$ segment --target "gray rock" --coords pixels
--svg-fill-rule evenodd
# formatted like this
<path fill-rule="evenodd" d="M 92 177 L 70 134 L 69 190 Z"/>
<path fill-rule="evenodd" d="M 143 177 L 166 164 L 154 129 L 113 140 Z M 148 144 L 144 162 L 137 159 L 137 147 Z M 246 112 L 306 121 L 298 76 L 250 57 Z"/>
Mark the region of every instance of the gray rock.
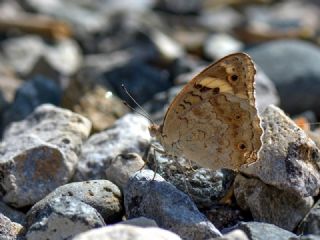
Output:
<path fill-rule="evenodd" d="M 221 233 L 200 213 L 195 205 L 188 196 L 178 190 L 172 185 L 164 181 L 164 179 L 157 174 L 153 180 L 154 172 L 149 170 L 143 170 L 132 177 L 129 181 L 124 191 L 124 197 L 126 212 L 129 219 L 142 216 L 155 220 L 160 227 L 175 232 L 184 239 L 206 239 L 214 237 L 221 236 Z"/>
<path fill-rule="evenodd" d="M 304 235 L 297 237 L 293 237 L 288 240 L 320 240 L 320 236 L 319 235 L 307 234 L 309 235 Z"/>
<path fill-rule="evenodd" d="M 312 208 L 308 213 L 303 220 L 299 225 L 298 230 L 297 228 L 297 233 L 300 234 L 306 235 L 307 234 L 313 234 L 320 235 L 320 200 L 318 200 L 318 201 Z"/>
<path fill-rule="evenodd" d="M 320 104 L 318 100 L 318 94 L 320 90 L 320 70 L 318 64 L 320 60 L 320 51 L 318 46 L 303 41 L 293 40 L 281 40 L 262 44 L 247 51 L 253 58 L 255 62 L 259 65 L 275 84 L 280 96 L 281 106 L 285 111 L 291 114 L 298 114 L 306 110 L 314 110 L 319 117 L 320 113 Z"/>
<path fill-rule="evenodd" d="M 145 165 L 145 163 L 141 157 L 140 155 L 133 153 L 129 153 L 125 154 L 121 154 L 119 155 L 111 161 L 110 165 L 106 170 L 105 174 L 107 179 L 116 184 L 122 190 L 131 176 L 137 171 L 142 169 Z"/>
<path fill-rule="evenodd" d="M 102 217 L 94 208 L 73 197 L 65 196 L 50 199 L 35 215 L 33 221 L 29 223 L 29 227 L 26 236 L 26 240 L 46 240 L 48 239 L 53 240 L 70 239 L 77 234 L 95 228 L 101 227 L 105 225 Z"/>
<path fill-rule="evenodd" d="M 127 240 L 151 240 L 149 239 L 158 240 L 182 240 L 179 236 L 169 231 L 159 228 L 152 227 L 148 228 L 143 228 L 134 226 L 119 224 L 101 228 L 89 231 L 78 235 L 71 240 L 89 240 L 93 239 L 98 240 L 112 240 L 116 239 Z"/>
<path fill-rule="evenodd" d="M 308 212 L 313 204 L 313 198 L 311 197 L 302 198 L 291 193 L 280 190 L 272 186 L 268 185 L 257 179 L 251 178 L 247 178 L 239 174 L 235 179 L 234 188 L 234 193 L 238 204 L 242 209 L 251 211 L 254 221 L 270 223 L 290 231 L 293 231 Z"/>
<path fill-rule="evenodd" d="M 318 195 L 320 183 L 320 174 L 319 170 L 320 162 L 320 153 L 314 142 L 308 137 L 304 131 L 300 128 L 288 117 L 284 113 L 281 109 L 271 105 L 265 111 L 262 116 L 262 125 L 264 130 L 264 134 L 262 138 L 263 144 L 258 161 L 248 166 L 243 167 L 241 171 L 248 175 L 257 177 L 267 184 L 274 186 L 279 189 L 303 197 L 313 196 Z"/>
<path fill-rule="evenodd" d="M 82 59 L 80 53 L 79 47 L 75 41 L 69 39 L 56 42 L 56 44 L 52 46 L 45 43 L 40 37 L 29 35 L 30 36 L 25 36 L 6 40 L 2 46 L 4 50 L 4 54 L 10 64 L 16 71 L 24 76 L 28 76 L 32 72 L 35 65 L 41 57 L 44 57 L 53 69 L 64 75 L 70 75 L 76 72 L 80 66 Z"/>
<path fill-rule="evenodd" d="M 218 204 L 221 199 L 226 195 L 232 186 L 235 175 L 234 171 L 223 169 L 214 171 L 206 168 L 202 168 L 191 162 L 181 158 L 175 160 L 164 155 L 158 153 L 154 151 L 154 146 L 161 149 L 161 146 L 157 146 L 154 144 L 150 148 L 148 155 L 149 158 L 147 162 L 148 166 L 159 173 L 164 179 L 172 184 L 176 187 L 190 196 L 199 209 L 205 209 L 210 207 L 214 204 Z M 158 161 L 154 162 L 154 152 Z"/>
<path fill-rule="evenodd" d="M 223 237 L 214 238 L 214 240 L 249 240 L 248 236 L 244 233 L 245 232 L 239 229 L 235 229 L 237 230 L 234 230 L 222 236 Z"/>
<path fill-rule="evenodd" d="M 116 121 L 113 127 L 104 131 L 91 136 L 82 147 L 82 151 L 74 179 L 77 181 L 82 181 L 92 179 L 103 179 L 107 178 L 106 171 L 114 159 L 120 154 L 132 153 L 133 152 L 142 155 L 148 146 L 151 138 L 148 130 L 149 122 L 146 118 L 136 114 L 128 114 Z"/>
<path fill-rule="evenodd" d="M 103 218 L 107 224 L 116 222 L 121 221 L 123 214 L 122 199 L 122 195 L 118 187 L 111 182 L 107 180 L 93 180 L 91 181 L 70 183 L 57 188 L 43 199 L 35 204 L 27 213 L 28 222 L 34 222 L 37 216 L 38 212 L 46 206 L 52 199 L 64 196 L 67 196 L 75 198 L 96 209 Z"/>
<path fill-rule="evenodd" d="M 239 52 L 243 49 L 244 45 L 244 44 L 231 36 L 227 34 L 223 33 L 217 33 L 212 35 L 207 39 L 205 43 L 204 48 L 205 55 L 211 59 L 217 60 L 227 55 L 232 53 Z"/>
<path fill-rule="evenodd" d="M 140 227 L 158 227 L 157 223 L 153 220 L 145 217 L 136 217 L 138 218 L 134 218 L 121 222 L 121 224 L 128 225 L 130 225 Z"/>
<path fill-rule="evenodd" d="M 10 123 L 16 121 L 20 121 L 27 117 L 31 113 L 33 112 L 35 108 L 42 104 L 46 103 L 50 103 L 54 105 L 59 105 L 61 100 L 62 94 L 62 89 L 59 84 L 52 80 L 41 76 L 37 76 L 25 82 L 16 92 L 15 98 L 13 102 L 5 111 L 3 115 L 3 123 L 5 127 Z"/>
<path fill-rule="evenodd" d="M 280 228 L 274 225 L 265 223 L 255 222 L 241 222 L 234 228 L 244 231 L 249 238 L 251 240 L 271 240 L 269 239 L 276 240 L 287 240 L 292 237 L 296 237 L 296 235 L 290 232 Z"/>
<path fill-rule="evenodd" d="M 258 110 L 260 114 L 264 112 L 264 111 L 268 106 L 272 104 L 275 105 L 279 105 L 280 102 L 278 93 L 276 89 L 274 84 L 269 78 L 263 71 L 262 69 L 256 66 L 257 70 L 257 72 L 255 77 L 256 85 L 255 83 L 256 93 L 256 103 Z"/>
<path fill-rule="evenodd" d="M 1 213 L 0 214 L 0 239 L 3 240 L 23 240 L 26 230 L 23 226 L 18 223 L 12 221 Z"/>
<path fill-rule="evenodd" d="M 10 221 L 18 223 L 22 225 L 25 225 L 26 223 L 26 215 L 23 213 L 8 206 L 5 203 L 1 202 L 0 203 L 0 213 L 1 213 L 5 216 L 10 219 Z"/>
<path fill-rule="evenodd" d="M 89 134 L 91 127 L 90 122 L 85 118 L 68 110 L 61 109 L 50 105 L 41 105 L 24 121 L 14 123 L 5 131 L 3 141 L 0 146 L 1 157 L 0 162 L 1 181 L 3 198 L 4 202 L 16 207 L 21 207 L 30 205 L 36 202 L 45 196 L 55 188 L 68 182 L 73 175 L 82 143 L 82 142 Z"/>

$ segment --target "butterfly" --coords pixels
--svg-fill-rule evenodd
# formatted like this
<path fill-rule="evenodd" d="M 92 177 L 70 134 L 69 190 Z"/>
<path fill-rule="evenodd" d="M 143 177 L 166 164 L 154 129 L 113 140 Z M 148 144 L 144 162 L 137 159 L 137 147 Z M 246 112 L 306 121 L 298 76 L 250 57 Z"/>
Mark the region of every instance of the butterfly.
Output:
<path fill-rule="evenodd" d="M 255 103 L 255 98 L 254 77 L 256 72 L 254 64 L 250 57 L 244 53 L 236 53 L 227 56 L 210 65 L 202 71 L 189 82 L 184 87 L 172 102 L 167 111 L 161 125 L 151 124 L 149 128 L 150 134 L 156 137 L 163 147 L 167 155 L 174 157 L 183 157 L 196 163 L 200 166 L 212 169 L 217 169 L 224 168 L 238 170 L 242 165 L 251 163 L 258 160 L 258 155 L 262 145 L 261 139 L 263 132 Z"/>

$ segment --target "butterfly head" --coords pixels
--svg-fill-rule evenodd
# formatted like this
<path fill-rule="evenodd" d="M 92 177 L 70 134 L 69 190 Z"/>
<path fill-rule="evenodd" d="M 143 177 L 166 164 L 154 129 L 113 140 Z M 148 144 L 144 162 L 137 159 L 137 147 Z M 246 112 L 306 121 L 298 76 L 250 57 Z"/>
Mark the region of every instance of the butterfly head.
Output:
<path fill-rule="evenodd" d="M 161 131 L 162 127 L 156 124 L 151 124 L 149 127 L 149 131 L 151 136 L 154 137 L 158 138 L 156 139 L 161 139 Z"/>

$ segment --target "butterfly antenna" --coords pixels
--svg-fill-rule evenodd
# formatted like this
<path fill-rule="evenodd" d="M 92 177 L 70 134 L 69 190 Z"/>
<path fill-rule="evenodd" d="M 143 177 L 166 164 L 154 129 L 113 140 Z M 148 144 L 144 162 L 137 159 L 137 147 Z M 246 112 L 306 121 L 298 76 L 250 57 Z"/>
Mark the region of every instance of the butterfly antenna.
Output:
<path fill-rule="evenodd" d="M 121 84 L 122 89 L 124 90 L 127 95 L 136 105 L 141 111 L 141 112 L 136 110 L 135 108 L 131 106 L 125 101 L 123 101 L 124 105 L 125 105 L 129 108 L 135 112 L 148 119 L 151 123 L 155 124 L 154 122 L 149 115 L 143 108 L 133 97 L 129 92 L 125 86 L 124 84 Z"/>

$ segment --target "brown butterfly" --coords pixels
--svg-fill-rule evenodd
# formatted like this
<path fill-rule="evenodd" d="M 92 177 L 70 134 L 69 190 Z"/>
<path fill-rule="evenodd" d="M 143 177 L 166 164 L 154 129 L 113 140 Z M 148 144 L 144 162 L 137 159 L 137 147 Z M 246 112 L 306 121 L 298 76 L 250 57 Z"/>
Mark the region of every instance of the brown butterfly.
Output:
<path fill-rule="evenodd" d="M 227 56 L 206 68 L 190 81 L 175 98 L 169 107 L 165 115 L 162 125 L 152 124 L 149 128 L 151 135 L 156 137 L 162 145 L 169 156 L 178 157 L 183 157 L 194 162 L 203 167 L 214 169 L 225 168 L 237 170 L 243 165 L 255 162 L 258 158 L 258 154 L 262 145 L 261 138 L 263 133 L 255 104 L 254 85 L 254 76 L 256 72 L 253 61 L 246 53 L 236 53 Z"/>

